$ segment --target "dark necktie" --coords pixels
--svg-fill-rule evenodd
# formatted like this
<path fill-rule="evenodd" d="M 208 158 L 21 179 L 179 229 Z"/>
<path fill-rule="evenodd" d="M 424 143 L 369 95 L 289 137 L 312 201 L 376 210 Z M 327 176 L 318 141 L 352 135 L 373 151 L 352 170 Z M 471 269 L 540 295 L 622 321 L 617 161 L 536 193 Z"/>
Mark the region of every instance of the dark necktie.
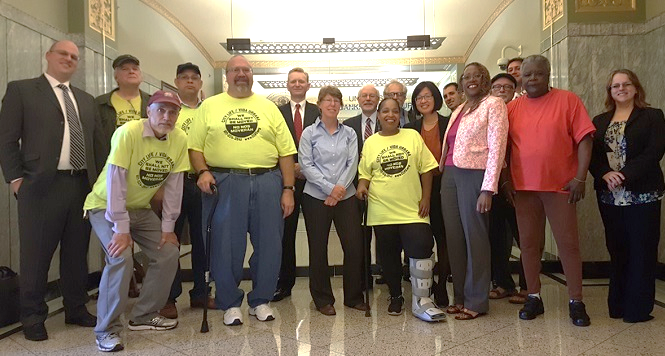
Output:
<path fill-rule="evenodd" d="M 69 88 L 63 84 L 59 84 L 58 87 L 63 91 L 64 103 L 65 101 L 66 115 L 69 129 L 70 139 L 70 162 L 75 170 L 79 170 L 85 168 L 85 147 L 82 129 L 74 104 L 69 95 Z"/>
<path fill-rule="evenodd" d="M 301 105 L 300 104 L 296 104 L 295 106 L 294 125 L 296 136 L 296 141 L 299 142 L 303 129 L 302 116 L 301 118 L 300 109 Z"/>
<path fill-rule="evenodd" d="M 365 140 L 370 136 L 373 134 L 373 129 L 371 124 L 371 120 L 368 118 L 366 121 L 366 123 L 364 131 L 364 140 Z"/>

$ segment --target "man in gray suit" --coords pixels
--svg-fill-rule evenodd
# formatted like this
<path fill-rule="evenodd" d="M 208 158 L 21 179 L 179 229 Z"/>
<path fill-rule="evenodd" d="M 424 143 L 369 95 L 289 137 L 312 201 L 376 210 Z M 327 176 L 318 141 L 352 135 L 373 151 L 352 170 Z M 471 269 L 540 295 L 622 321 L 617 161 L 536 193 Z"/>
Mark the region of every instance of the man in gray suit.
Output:
<path fill-rule="evenodd" d="M 100 117 L 91 95 L 70 85 L 70 80 L 77 68 L 79 57 L 78 47 L 72 41 L 58 41 L 44 54 L 48 65 L 45 74 L 37 78 L 15 81 L 8 84 L 0 113 L 0 163 L 5 179 L 18 201 L 18 211 L 20 242 L 20 274 L 21 320 L 26 339 L 37 341 L 49 338 L 43 324 L 49 311 L 44 299 L 47 291 L 48 271 L 54 251 L 60 243 L 60 287 L 63 297 L 66 323 L 89 327 L 95 327 L 96 318 L 87 311 L 85 304 L 88 299 L 86 288 L 88 275 L 87 260 L 90 226 L 83 218 L 83 202 L 105 161 L 108 149 L 101 125 Z"/>
<path fill-rule="evenodd" d="M 319 115 L 319 108 L 315 105 L 306 101 L 306 94 L 310 87 L 309 76 L 302 68 L 296 67 L 289 71 L 287 79 L 287 89 L 291 96 L 289 103 L 279 106 L 280 111 L 285 119 L 297 149 L 299 142 L 300 136 L 305 128 L 315 122 Z M 304 186 L 306 181 L 300 170 L 296 154 L 295 161 L 295 170 L 296 178 L 294 199 L 295 203 L 294 212 L 284 219 L 284 231 L 282 243 L 282 256 L 280 272 L 277 287 L 273 297 L 273 301 L 279 301 L 291 295 L 291 290 L 295 284 L 296 270 L 295 240 Z"/>

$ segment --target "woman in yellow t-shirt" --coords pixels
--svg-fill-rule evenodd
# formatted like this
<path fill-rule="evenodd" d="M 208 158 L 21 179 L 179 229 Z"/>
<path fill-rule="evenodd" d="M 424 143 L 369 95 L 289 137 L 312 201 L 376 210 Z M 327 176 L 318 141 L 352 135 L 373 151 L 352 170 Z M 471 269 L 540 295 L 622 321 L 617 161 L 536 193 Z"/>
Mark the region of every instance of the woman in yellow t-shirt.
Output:
<path fill-rule="evenodd" d="M 363 200 L 368 199 L 368 225 L 373 226 L 377 239 L 377 247 L 384 271 L 384 275 L 390 291 L 390 303 L 388 309 L 389 315 L 402 315 L 404 298 L 401 293 L 401 261 L 400 254 L 402 246 L 409 261 L 412 286 L 412 314 L 425 321 L 445 321 L 445 315 L 430 298 L 434 263 L 432 253 L 434 243 L 429 222 L 430 194 L 432 183 L 433 171 L 438 165 L 432 154 L 424 143 L 419 133 L 413 130 L 399 130 L 400 106 L 396 100 L 388 98 L 381 101 L 378 107 L 378 117 L 382 130 L 376 135 L 372 135 L 365 141 L 359 166 L 359 182 L 357 190 L 357 197 Z"/>

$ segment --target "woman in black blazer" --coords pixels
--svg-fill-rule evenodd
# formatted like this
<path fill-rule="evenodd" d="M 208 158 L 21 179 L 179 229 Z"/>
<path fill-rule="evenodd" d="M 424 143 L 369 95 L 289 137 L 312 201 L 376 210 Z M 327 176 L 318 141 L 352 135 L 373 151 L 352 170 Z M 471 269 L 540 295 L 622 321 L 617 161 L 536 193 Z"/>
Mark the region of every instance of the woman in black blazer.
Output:
<path fill-rule="evenodd" d="M 448 119 L 438 113 L 443 104 L 443 99 L 439 90 L 433 82 L 426 81 L 418 84 L 412 94 L 412 106 L 422 118 L 408 123 L 403 127 L 416 130 L 420 132 L 428 148 L 438 162 L 441 158 L 443 137 L 448 124 Z M 446 246 L 440 195 L 441 181 L 441 174 L 437 169 L 432 184 L 430 207 L 430 223 L 437 247 L 438 268 L 439 282 L 432 287 L 435 301 L 439 306 L 444 307 L 448 305 L 448 297 L 446 287 L 446 279 L 450 272 L 449 260 Z"/>
<path fill-rule="evenodd" d="M 660 235 L 661 202 L 665 189 L 665 184 L 659 163 L 665 152 L 665 119 L 662 110 L 649 107 L 645 100 L 645 92 L 636 75 L 631 70 L 621 69 L 612 72 L 607 85 L 606 112 L 595 117 L 593 122 L 597 130 L 594 139 L 590 171 L 594 178 L 594 187 L 597 193 L 598 204 L 605 229 L 606 243 L 611 259 L 611 268 L 608 301 L 610 318 L 622 318 L 626 322 L 641 322 L 651 320 L 655 294 L 655 276 Z"/>

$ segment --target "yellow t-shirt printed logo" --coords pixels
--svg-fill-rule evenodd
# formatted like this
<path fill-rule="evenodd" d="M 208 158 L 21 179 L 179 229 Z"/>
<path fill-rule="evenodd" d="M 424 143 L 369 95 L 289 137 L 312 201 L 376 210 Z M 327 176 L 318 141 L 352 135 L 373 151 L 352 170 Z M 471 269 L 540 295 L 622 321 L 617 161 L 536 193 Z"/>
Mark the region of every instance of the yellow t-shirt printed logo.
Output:
<path fill-rule="evenodd" d="M 182 122 L 180 125 L 181 130 L 182 130 L 186 133 L 188 133 L 189 130 L 192 122 L 193 122 L 193 118 L 191 117 L 189 117 L 182 121 Z"/>
<path fill-rule="evenodd" d="M 386 176 L 399 177 L 406 173 L 410 167 L 408 158 L 411 154 L 407 149 L 402 146 L 396 145 L 392 145 L 382 150 L 378 155 L 376 160 L 380 167 L 382 172 Z"/>
<path fill-rule="evenodd" d="M 230 138 L 237 141 L 245 141 L 253 138 L 262 130 L 258 127 L 260 118 L 255 112 L 244 108 L 238 108 L 229 112 L 223 117 L 222 122 L 224 123 L 225 127 L 224 133 Z"/>
<path fill-rule="evenodd" d="M 130 121 L 137 120 L 141 119 L 141 97 L 139 96 L 130 100 L 122 99 L 115 91 L 111 96 L 111 103 L 116 111 L 116 126 L 119 127 Z"/>
<path fill-rule="evenodd" d="M 174 166 L 173 160 L 164 152 L 151 152 L 138 162 L 139 168 L 139 172 L 136 177 L 139 186 L 146 188 L 154 187 L 160 185 L 168 176 Z"/>

